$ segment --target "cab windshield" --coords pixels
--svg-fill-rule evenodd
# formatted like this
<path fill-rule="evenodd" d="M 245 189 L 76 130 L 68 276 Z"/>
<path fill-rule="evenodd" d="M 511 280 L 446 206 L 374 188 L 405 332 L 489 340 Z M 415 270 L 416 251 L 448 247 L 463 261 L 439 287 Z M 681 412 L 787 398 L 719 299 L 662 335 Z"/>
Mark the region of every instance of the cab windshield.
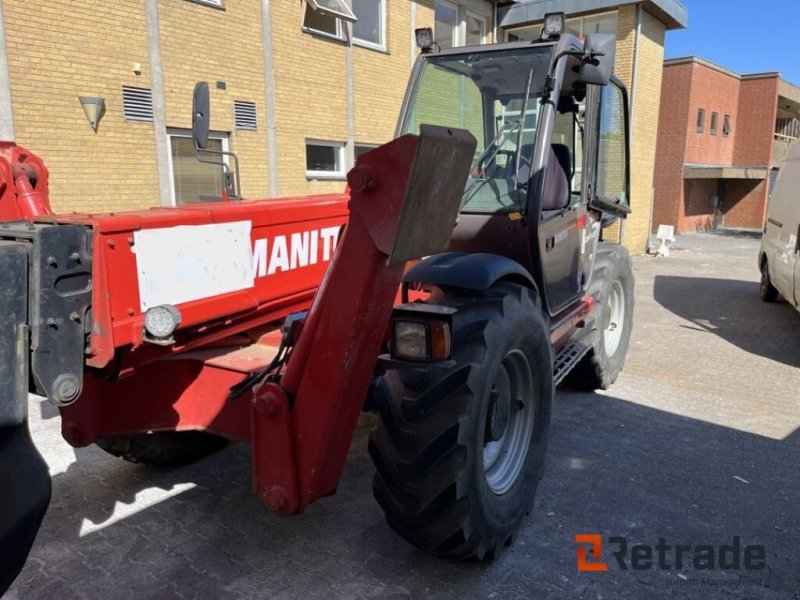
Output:
<path fill-rule="evenodd" d="M 522 208 L 531 172 L 531 165 L 544 85 L 552 53 L 552 46 L 526 46 L 521 48 L 425 57 L 405 117 L 401 133 L 418 133 L 422 123 L 468 129 L 479 141 L 462 202 L 462 210 L 468 212 L 518 211 Z"/>

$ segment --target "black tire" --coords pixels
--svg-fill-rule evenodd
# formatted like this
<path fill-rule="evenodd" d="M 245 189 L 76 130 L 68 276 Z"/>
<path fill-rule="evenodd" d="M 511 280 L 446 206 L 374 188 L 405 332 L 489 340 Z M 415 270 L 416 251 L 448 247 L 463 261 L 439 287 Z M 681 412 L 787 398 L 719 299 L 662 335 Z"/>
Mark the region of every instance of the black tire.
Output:
<path fill-rule="evenodd" d="M 634 279 L 630 258 L 626 248 L 620 245 L 602 242 L 598 246 L 594 267 L 586 295 L 593 296 L 596 300 L 594 328 L 585 341 L 591 346 L 589 351 L 566 377 L 566 384 L 575 389 L 590 391 L 598 389 L 608 389 L 616 380 L 623 367 L 628 350 L 633 321 L 634 297 Z M 608 305 L 613 293 L 617 302 L 622 298 L 622 327 L 617 331 L 612 315 L 616 312 Z M 616 339 L 616 343 L 611 342 L 612 337 Z M 614 349 L 609 352 L 609 345 Z"/>
<path fill-rule="evenodd" d="M 534 291 L 521 286 L 502 283 L 480 297 L 448 294 L 442 304 L 457 307 L 453 327 L 453 357 L 458 364 L 450 369 L 391 371 L 379 382 L 384 388 L 378 427 L 370 435 L 369 450 L 377 469 L 373 487 L 376 499 L 383 508 L 388 524 L 406 540 L 428 553 L 458 559 L 487 559 L 497 557 L 509 543 L 532 503 L 536 487 L 543 474 L 554 388 L 552 375 L 553 359 L 548 332 Z M 508 454 L 519 458 L 507 463 L 496 459 L 487 472 L 483 463 L 503 454 L 505 436 L 496 441 L 487 440 L 493 424 L 509 438 Z M 523 389 L 531 390 L 512 410 L 512 398 Z M 507 410 L 507 429 L 501 428 L 503 405 Z M 510 440 L 525 440 L 514 446 Z"/>
<path fill-rule="evenodd" d="M 139 434 L 114 436 L 98 440 L 96 444 L 105 451 L 128 462 L 160 467 L 174 467 L 194 462 L 224 448 L 227 444 L 227 438 L 201 431 L 170 431 Z"/>
<path fill-rule="evenodd" d="M 769 272 L 768 262 L 766 258 L 762 261 L 761 268 L 761 277 L 759 291 L 759 297 L 764 302 L 774 302 L 777 300 L 779 292 L 773 285 L 771 282 L 771 278 Z"/>

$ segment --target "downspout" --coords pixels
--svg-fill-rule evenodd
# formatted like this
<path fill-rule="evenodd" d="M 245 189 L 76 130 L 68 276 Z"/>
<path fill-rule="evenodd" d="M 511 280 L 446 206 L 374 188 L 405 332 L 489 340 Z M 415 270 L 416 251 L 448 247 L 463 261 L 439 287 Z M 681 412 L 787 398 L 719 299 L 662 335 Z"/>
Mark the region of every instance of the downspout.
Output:
<path fill-rule="evenodd" d="M 275 99 L 275 86 L 272 41 L 273 37 L 270 0 L 262 0 L 262 38 L 265 93 L 265 111 L 267 131 L 267 142 L 266 140 L 269 195 L 273 197 L 279 196 L 279 187 L 277 157 L 277 133 Z"/>
<path fill-rule="evenodd" d="M 640 49 L 643 14 L 643 3 L 637 4 L 637 12 L 636 29 L 633 62 L 630 115 L 631 131 L 635 130 L 636 105 L 637 101 L 638 75 Z M 651 185 L 648 222 L 647 239 L 645 246 L 646 253 L 649 245 L 650 232 L 652 227 L 653 209 L 653 194 Z M 624 242 L 627 225 L 627 220 L 623 218 L 620 228 L 620 243 Z"/>
<path fill-rule="evenodd" d="M 169 206 L 173 204 L 172 193 L 172 181 L 170 175 L 170 166 L 171 156 L 166 126 L 165 94 L 163 76 L 160 35 L 160 26 L 157 0 L 147 0 L 146 7 L 146 20 L 148 51 L 151 80 L 151 88 L 153 112 L 153 120 L 155 140 L 160 203 L 164 206 Z"/>

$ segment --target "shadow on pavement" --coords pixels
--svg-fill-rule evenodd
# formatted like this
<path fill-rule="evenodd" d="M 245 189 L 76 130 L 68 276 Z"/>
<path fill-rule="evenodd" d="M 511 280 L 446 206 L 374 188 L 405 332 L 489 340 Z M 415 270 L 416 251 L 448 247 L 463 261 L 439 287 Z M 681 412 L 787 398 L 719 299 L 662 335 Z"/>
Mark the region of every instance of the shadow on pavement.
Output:
<path fill-rule="evenodd" d="M 743 280 L 656 275 L 654 285 L 654 298 L 662 306 L 682 318 L 692 322 L 695 328 L 718 336 L 745 351 L 794 367 L 800 367 L 800 314 L 786 302 L 764 303 L 758 298 L 758 283 Z"/>
<path fill-rule="evenodd" d="M 337 495 L 309 507 L 304 514 L 286 520 L 272 515 L 250 491 L 249 448 L 237 445 L 188 467 L 167 471 L 127 464 L 92 449 L 78 450 L 78 462 L 54 478 L 54 502 L 26 567 L 10 593 L 11 598 L 216 598 L 511 598 L 660 598 L 664 597 L 741 598 L 785 598 L 799 589 L 800 557 L 797 552 L 800 449 L 794 440 L 777 440 L 664 412 L 605 395 L 562 393 L 557 396 L 547 470 L 531 513 L 513 545 L 494 564 L 456 563 L 429 557 L 409 546 L 386 526 L 371 493 L 372 466 L 366 451 L 366 438 L 375 418 L 363 416 Z M 758 572 L 683 569 L 683 576 L 699 583 L 691 588 L 673 571 L 621 571 L 607 553 L 608 573 L 577 573 L 575 537 L 578 532 L 627 537 L 630 544 L 656 544 L 661 536 L 669 543 L 726 545 L 737 534 L 745 544 L 763 544 L 767 553 L 767 568 Z M 115 521 L 113 516 L 135 500 L 138 508 Z M 87 533 L 85 520 L 102 525 Z M 749 584 L 734 585 L 742 575 Z M 718 583 L 699 584 L 704 577 Z"/>

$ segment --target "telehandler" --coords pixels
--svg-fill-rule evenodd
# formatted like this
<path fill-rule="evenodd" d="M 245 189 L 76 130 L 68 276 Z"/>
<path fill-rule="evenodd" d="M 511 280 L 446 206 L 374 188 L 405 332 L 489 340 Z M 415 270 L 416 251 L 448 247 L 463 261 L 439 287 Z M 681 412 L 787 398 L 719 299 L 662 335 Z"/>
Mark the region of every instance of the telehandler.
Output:
<path fill-rule="evenodd" d="M 238 200 L 238 172 L 226 172 L 225 201 L 111 214 L 52 214 L 48 198 L 48 171 L 40 158 L 9 141 L 0 145 L 0 450 L 0 593 L 21 569 L 51 497 L 48 469 L 33 445 L 27 426 L 28 391 L 44 395 L 60 409 L 63 436 L 75 448 L 92 444 L 128 461 L 165 466 L 196 460 L 233 440 L 251 444 L 253 489 L 273 512 L 289 516 L 336 490 L 360 410 L 376 410 L 380 420 L 368 443 L 376 468 L 373 490 L 390 526 L 411 543 L 432 554 L 460 559 L 496 557 L 510 542 L 531 503 L 543 472 L 555 386 L 565 379 L 583 389 L 607 388 L 622 369 L 630 335 L 633 305 L 631 263 L 623 246 L 601 240 L 607 227 L 628 214 L 628 118 L 626 89 L 613 74 L 615 36 L 591 33 L 583 40 L 564 32 L 564 15 L 549 15 L 540 40 L 440 50 L 428 30 L 416 31 L 421 53 L 413 70 L 393 141 L 358 157 L 344 194 L 251 201 Z M 208 86 L 197 84 L 193 110 L 193 135 L 200 160 L 222 160 L 206 148 L 209 123 Z"/>

